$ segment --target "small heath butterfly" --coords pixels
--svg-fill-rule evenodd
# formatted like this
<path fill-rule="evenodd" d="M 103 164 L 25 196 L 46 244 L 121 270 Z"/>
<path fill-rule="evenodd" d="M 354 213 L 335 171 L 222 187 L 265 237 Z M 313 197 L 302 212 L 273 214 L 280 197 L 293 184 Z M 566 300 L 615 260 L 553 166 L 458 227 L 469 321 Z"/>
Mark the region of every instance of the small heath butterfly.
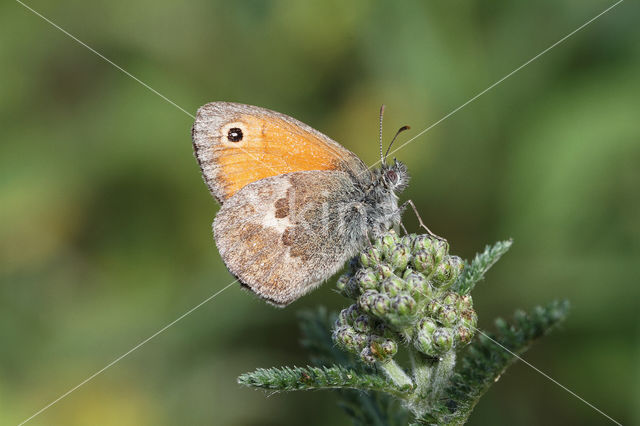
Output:
<path fill-rule="evenodd" d="M 285 306 L 317 287 L 340 269 L 345 262 L 370 243 L 370 238 L 379 236 L 390 228 L 400 223 L 402 209 L 398 205 L 396 193 L 405 189 L 409 179 L 405 165 L 399 162 L 387 165 L 381 154 L 382 166 L 372 171 L 354 154 L 320 132 L 286 115 L 259 107 L 227 102 L 211 102 L 199 108 L 192 130 L 193 147 L 205 181 L 212 195 L 222 205 L 213 222 L 214 237 L 221 256 L 228 269 L 245 287 L 272 304 Z M 409 127 L 402 127 L 396 135 Z"/>

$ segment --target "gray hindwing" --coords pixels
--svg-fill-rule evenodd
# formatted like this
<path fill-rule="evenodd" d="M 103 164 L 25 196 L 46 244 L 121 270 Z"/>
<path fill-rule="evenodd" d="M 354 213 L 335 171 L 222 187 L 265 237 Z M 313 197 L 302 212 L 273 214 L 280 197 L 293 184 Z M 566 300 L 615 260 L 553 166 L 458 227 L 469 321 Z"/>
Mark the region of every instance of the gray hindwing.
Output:
<path fill-rule="evenodd" d="M 340 171 L 305 171 L 285 174 L 266 178 L 247 185 L 225 202 L 214 220 L 213 227 L 217 246 L 228 269 L 246 286 L 261 297 L 277 305 L 286 305 L 318 286 L 341 268 L 345 262 L 359 250 L 366 241 L 367 232 L 365 210 L 361 202 L 363 194 L 347 173 Z"/>

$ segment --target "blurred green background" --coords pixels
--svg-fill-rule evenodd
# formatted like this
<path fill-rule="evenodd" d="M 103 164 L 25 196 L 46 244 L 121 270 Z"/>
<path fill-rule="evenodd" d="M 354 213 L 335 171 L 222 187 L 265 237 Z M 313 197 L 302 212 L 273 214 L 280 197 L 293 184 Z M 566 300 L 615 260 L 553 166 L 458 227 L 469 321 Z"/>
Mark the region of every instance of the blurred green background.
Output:
<path fill-rule="evenodd" d="M 191 118 L 70 39 L 14 1 L 0 5 L 0 208 L 0 424 L 17 424 L 233 280 L 216 252 L 209 227 L 218 207 L 204 185 L 190 145 Z M 467 258 L 494 240 L 513 237 L 516 245 L 473 293 L 482 328 L 491 328 L 492 319 L 557 298 L 570 298 L 574 309 L 566 326 L 535 346 L 525 358 L 623 424 L 640 424 L 640 196 L 640 40 L 638 3 L 627 1 L 395 154 L 408 165 L 414 179 L 402 199 L 413 198 L 431 229 L 450 240 L 453 252 Z M 190 112 L 208 101 L 227 100 L 260 105 L 292 115 L 338 140 L 371 165 L 377 158 L 377 116 L 380 103 L 386 103 L 386 141 L 400 125 L 411 124 L 413 136 L 613 3 L 603 0 L 422 2 L 166 1 L 32 1 L 28 4 Z M 307 362 L 298 344 L 296 311 L 319 303 L 338 310 L 347 303 L 332 290 L 333 281 L 285 309 L 275 309 L 233 286 L 31 421 L 32 425 L 301 425 L 348 424 L 331 393 L 265 394 L 237 386 L 236 375 L 254 368 Z M 471 425 L 607 424 L 607 419 L 520 362 L 510 369 L 484 397 L 470 420 Z M 417 231 L 413 214 L 407 214 L 406 225 Z"/>

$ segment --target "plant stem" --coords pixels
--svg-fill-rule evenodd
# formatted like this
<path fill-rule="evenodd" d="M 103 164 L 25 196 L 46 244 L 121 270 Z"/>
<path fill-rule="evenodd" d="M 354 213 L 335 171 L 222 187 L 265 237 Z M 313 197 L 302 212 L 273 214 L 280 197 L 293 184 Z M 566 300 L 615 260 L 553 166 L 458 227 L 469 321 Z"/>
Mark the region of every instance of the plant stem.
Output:
<path fill-rule="evenodd" d="M 411 351 L 412 355 L 411 357 L 414 361 L 413 373 L 416 384 L 415 398 L 423 400 L 427 398 L 429 391 L 433 372 L 434 360 L 420 353 L 415 353 Z"/>
<path fill-rule="evenodd" d="M 455 366 L 456 358 L 456 352 L 452 350 L 445 353 L 433 367 L 431 381 L 431 401 L 435 401 L 440 398 L 443 391 L 448 385 Z"/>
<path fill-rule="evenodd" d="M 414 388 L 414 384 L 412 380 L 398 364 L 392 359 L 385 362 L 381 362 L 377 364 L 386 374 L 389 379 L 399 388 L 404 390 L 408 390 Z"/>
<path fill-rule="evenodd" d="M 444 390 L 448 385 L 455 366 L 455 351 L 449 351 L 441 356 L 439 359 L 430 358 L 418 353 L 411 355 L 416 360 L 413 373 L 416 384 L 416 389 L 409 404 L 411 410 L 419 417 L 431 409 L 433 404 L 437 402 Z"/>

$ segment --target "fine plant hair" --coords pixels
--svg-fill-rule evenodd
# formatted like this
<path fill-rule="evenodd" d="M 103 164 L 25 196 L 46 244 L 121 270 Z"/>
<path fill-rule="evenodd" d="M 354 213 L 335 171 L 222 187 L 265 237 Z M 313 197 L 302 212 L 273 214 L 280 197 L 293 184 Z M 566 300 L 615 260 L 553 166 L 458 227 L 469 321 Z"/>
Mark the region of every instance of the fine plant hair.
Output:
<path fill-rule="evenodd" d="M 374 241 L 351 261 L 349 270 L 337 280 L 338 291 L 352 303 L 340 312 L 329 312 L 323 307 L 301 312 L 299 316 L 303 347 L 308 351 L 310 360 L 307 366 L 261 368 L 238 377 L 239 384 L 272 392 L 308 390 L 333 390 L 338 396 L 340 406 L 355 425 L 394 426 L 398 425 L 464 424 L 481 397 L 533 342 L 553 330 L 567 318 L 569 306 L 567 301 L 554 301 L 526 312 L 518 309 L 511 320 L 496 319 L 494 332 L 479 331 L 470 293 L 487 272 L 510 248 L 511 241 L 503 241 L 487 247 L 470 262 L 449 254 L 448 242 L 430 235 L 406 235 L 401 237 L 391 230 Z"/>

